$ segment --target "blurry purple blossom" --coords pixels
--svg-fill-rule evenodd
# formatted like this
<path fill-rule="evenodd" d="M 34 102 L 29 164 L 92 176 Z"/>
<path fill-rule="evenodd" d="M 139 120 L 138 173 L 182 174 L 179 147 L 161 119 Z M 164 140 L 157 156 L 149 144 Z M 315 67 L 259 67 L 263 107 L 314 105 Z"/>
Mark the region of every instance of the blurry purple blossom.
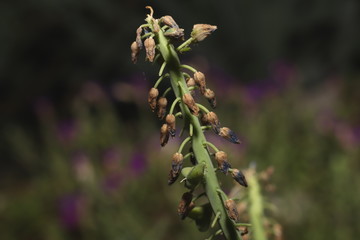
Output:
<path fill-rule="evenodd" d="M 59 216 L 61 224 L 66 228 L 70 230 L 73 230 L 80 227 L 81 217 L 85 203 L 84 205 L 84 198 L 78 194 L 70 194 L 64 196 L 60 198 L 59 203 Z"/>
<path fill-rule="evenodd" d="M 57 129 L 57 137 L 59 140 L 61 142 L 65 144 L 73 141 L 76 137 L 78 128 L 77 127 L 77 123 L 73 120 L 64 120 L 59 123 Z"/>
<path fill-rule="evenodd" d="M 147 167 L 147 160 L 144 154 L 140 152 L 135 152 L 132 157 L 131 159 L 130 166 L 132 170 L 134 173 L 139 175 L 139 174 L 143 173 L 143 172 Z"/>

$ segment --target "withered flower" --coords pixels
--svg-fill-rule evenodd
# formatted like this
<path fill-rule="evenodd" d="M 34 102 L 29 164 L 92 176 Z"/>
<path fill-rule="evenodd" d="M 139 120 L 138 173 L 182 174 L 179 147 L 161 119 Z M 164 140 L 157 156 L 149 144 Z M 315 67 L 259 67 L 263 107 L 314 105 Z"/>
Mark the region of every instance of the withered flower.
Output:
<path fill-rule="evenodd" d="M 229 218 L 230 218 L 235 221 L 238 221 L 239 217 L 239 216 L 236 205 L 234 200 L 230 199 L 229 199 L 225 201 L 225 207 L 227 211 Z"/>
<path fill-rule="evenodd" d="M 160 142 L 162 147 L 163 147 L 167 144 L 169 137 L 168 126 L 167 124 L 163 124 L 160 130 Z"/>
<path fill-rule="evenodd" d="M 190 110 L 190 111 L 193 115 L 198 116 L 199 111 L 199 107 L 198 107 L 190 93 L 187 93 L 183 95 L 182 99 L 184 103 L 185 104 L 187 105 Z"/>
<path fill-rule="evenodd" d="M 137 46 L 140 48 L 138 49 L 142 49 L 143 48 L 143 44 L 141 38 L 141 34 L 143 30 L 141 27 L 139 27 L 136 32 L 136 40 Z"/>
<path fill-rule="evenodd" d="M 206 24 L 195 24 L 191 33 L 191 37 L 196 41 L 194 42 L 198 42 L 202 41 L 209 35 L 217 29 L 217 26 Z"/>
<path fill-rule="evenodd" d="M 192 208 L 194 208 L 195 205 L 192 201 L 192 196 L 191 192 L 185 192 L 182 196 L 182 197 L 178 206 L 178 213 L 182 220 L 185 219 L 188 214 Z"/>
<path fill-rule="evenodd" d="M 158 118 L 163 119 L 166 113 L 167 99 L 164 97 L 160 97 L 157 102 L 157 114 Z"/>
<path fill-rule="evenodd" d="M 234 132 L 230 129 L 226 127 L 221 127 L 219 131 L 219 135 L 229 141 L 236 144 L 240 144 L 241 143 L 240 141 Z"/>
<path fill-rule="evenodd" d="M 157 98 L 159 94 L 159 92 L 157 88 L 151 88 L 148 94 L 148 102 L 150 107 L 153 112 L 154 112 L 156 108 Z"/>
<path fill-rule="evenodd" d="M 231 166 L 228 161 L 227 159 L 227 155 L 226 153 L 222 151 L 219 151 L 215 153 L 215 160 L 216 160 L 218 165 L 218 169 L 219 169 L 225 174 L 227 174 L 229 170 L 230 167 L 231 169 Z"/>
<path fill-rule="evenodd" d="M 217 134 L 219 133 L 220 125 L 219 119 L 218 119 L 217 115 L 213 112 L 209 112 L 205 115 L 204 119 L 205 117 L 206 122 L 210 124 L 214 132 Z"/>
<path fill-rule="evenodd" d="M 169 132 L 172 137 L 175 137 L 175 131 L 176 133 L 175 126 L 175 116 L 172 114 L 168 114 L 165 119 L 166 123 L 167 123 L 169 128 Z"/>
<path fill-rule="evenodd" d="M 171 28 L 169 29 L 163 34 L 167 37 L 169 37 L 177 39 L 182 39 L 183 41 L 184 33 L 184 29 L 178 28 Z"/>
<path fill-rule="evenodd" d="M 154 31 L 152 32 L 156 32 L 156 33 L 160 31 L 160 27 L 157 19 L 154 19 L 153 24 Z"/>
<path fill-rule="evenodd" d="M 180 172 L 175 172 L 171 169 L 168 176 L 168 185 L 172 185 L 178 178 L 180 174 Z"/>
<path fill-rule="evenodd" d="M 243 173 L 237 169 L 233 169 L 231 173 L 232 176 L 234 180 L 240 184 L 241 185 L 245 187 L 248 187 L 248 185 L 245 177 Z"/>
<path fill-rule="evenodd" d="M 177 152 L 178 153 L 173 154 L 172 163 L 172 169 L 174 173 L 180 173 L 181 169 L 182 169 L 183 161 L 183 155 L 181 153 Z"/>
<path fill-rule="evenodd" d="M 138 56 L 140 51 L 140 49 L 137 44 L 135 40 L 131 45 L 131 58 L 133 63 L 135 64 L 137 61 Z"/>
<path fill-rule="evenodd" d="M 155 44 L 156 46 L 154 39 L 151 37 L 147 38 L 144 42 L 144 43 L 146 51 L 146 59 L 147 59 L 151 62 L 153 62 L 155 55 Z"/>
<path fill-rule="evenodd" d="M 217 102 L 216 104 L 216 99 L 214 91 L 210 90 L 211 89 L 206 89 L 204 93 L 203 94 L 210 104 L 212 108 L 216 108 Z"/>
<path fill-rule="evenodd" d="M 179 28 L 179 27 L 172 17 L 168 15 L 164 16 L 161 19 L 162 22 L 166 25 L 170 26 L 172 28 Z"/>
<path fill-rule="evenodd" d="M 199 86 L 201 94 L 205 95 L 204 94 L 206 89 L 206 82 L 205 75 L 203 73 L 198 71 L 194 73 L 194 77 L 193 77 L 196 84 Z"/>
<path fill-rule="evenodd" d="M 194 79 L 190 77 L 191 78 L 186 78 L 186 81 L 187 87 L 192 87 L 196 85 L 196 84 Z"/>

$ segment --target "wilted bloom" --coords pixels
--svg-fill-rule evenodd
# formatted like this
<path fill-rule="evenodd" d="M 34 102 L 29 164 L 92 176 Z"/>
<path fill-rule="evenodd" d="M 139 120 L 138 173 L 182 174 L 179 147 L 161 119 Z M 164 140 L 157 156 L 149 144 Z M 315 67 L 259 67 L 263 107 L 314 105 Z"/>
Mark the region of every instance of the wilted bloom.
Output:
<path fill-rule="evenodd" d="M 200 73 L 199 71 L 194 73 L 194 79 L 195 83 L 199 86 L 201 94 L 204 94 L 206 89 L 206 81 L 205 76 L 201 71 Z"/>
<path fill-rule="evenodd" d="M 136 42 L 139 49 L 142 49 L 143 48 L 143 44 L 141 38 L 141 34 L 143 30 L 141 27 L 139 27 L 136 32 Z"/>
<path fill-rule="evenodd" d="M 150 107 L 153 112 L 154 112 L 156 108 L 157 98 L 159 94 L 159 92 L 157 88 L 151 88 L 148 94 L 148 102 Z"/>
<path fill-rule="evenodd" d="M 139 48 L 137 43 L 136 42 L 135 40 L 131 45 L 131 58 L 133 63 L 135 64 L 137 61 L 138 55 L 140 51 L 140 48 Z"/>
<path fill-rule="evenodd" d="M 187 78 L 186 81 L 187 87 L 192 87 L 196 85 L 195 80 L 192 78 Z"/>
<path fill-rule="evenodd" d="M 179 28 L 179 27 L 172 17 L 168 15 L 161 17 L 161 21 L 166 25 L 170 26 L 172 28 Z"/>
<path fill-rule="evenodd" d="M 219 133 L 220 125 L 219 119 L 218 119 L 217 115 L 213 112 L 209 112 L 204 116 L 204 120 L 209 124 L 210 124 L 214 132 L 217 134 Z"/>
<path fill-rule="evenodd" d="M 162 97 L 158 99 L 157 106 L 158 107 L 157 114 L 158 118 L 163 119 L 165 115 L 166 112 L 167 100 L 165 97 Z"/>
<path fill-rule="evenodd" d="M 169 173 L 168 180 L 168 185 L 170 185 L 174 183 L 176 181 L 180 174 L 180 172 L 175 172 L 171 169 Z"/>
<path fill-rule="evenodd" d="M 211 89 L 206 89 L 204 93 L 203 94 L 210 104 L 212 108 L 215 108 L 217 104 L 216 105 L 216 100 L 214 91 L 210 90 Z"/>
<path fill-rule="evenodd" d="M 215 153 L 215 160 L 216 160 L 218 165 L 218 169 L 219 169 L 225 174 L 227 174 L 229 170 L 230 167 L 231 169 L 231 165 L 228 162 L 227 158 L 227 154 L 226 153 L 222 151 L 219 151 Z"/>
<path fill-rule="evenodd" d="M 146 51 L 146 59 L 147 59 L 151 62 L 153 62 L 155 55 L 155 47 L 156 45 L 154 39 L 151 37 L 147 38 L 144 42 L 144 43 Z"/>
<path fill-rule="evenodd" d="M 162 147 L 163 147 L 167 144 L 169 137 L 168 126 L 167 124 L 163 124 L 160 130 L 160 142 Z"/>
<path fill-rule="evenodd" d="M 238 182 L 241 185 L 245 187 L 248 187 L 248 185 L 245 177 L 243 173 L 237 169 L 233 169 L 231 173 L 232 176 L 234 180 Z"/>
<path fill-rule="evenodd" d="M 183 155 L 181 153 L 177 152 L 178 153 L 173 154 L 172 163 L 172 169 L 174 173 L 177 173 L 181 171 L 183 163 Z"/>
<path fill-rule="evenodd" d="M 230 199 L 229 199 L 225 201 L 225 207 L 227 211 L 228 215 L 232 220 L 237 221 L 238 221 L 239 216 L 236 205 L 234 200 Z"/>
<path fill-rule="evenodd" d="M 167 30 L 164 34 L 165 36 L 170 37 L 177 39 L 183 39 L 184 35 L 184 29 L 178 28 L 171 28 Z"/>
<path fill-rule="evenodd" d="M 195 206 L 193 202 L 192 201 L 192 196 L 191 192 L 185 192 L 182 196 L 182 197 L 178 206 L 178 213 L 182 220 L 185 219 L 185 218 L 193 207 Z"/>
<path fill-rule="evenodd" d="M 219 135 L 229 141 L 236 144 L 240 144 L 241 143 L 240 141 L 234 132 L 230 129 L 226 127 L 221 127 L 219 131 Z"/>
<path fill-rule="evenodd" d="M 168 114 L 165 119 L 166 123 L 167 123 L 169 128 L 169 132 L 172 137 L 175 137 L 175 131 L 176 133 L 175 126 L 175 116 L 172 114 Z"/>
<path fill-rule="evenodd" d="M 193 98 L 190 93 L 187 93 L 183 95 L 182 99 L 184 103 L 185 104 L 187 105 L 193 115 L 198 116 L 199 108 L 196 104 Z"/>
<path fill-rule="evenodd" d="M 191 33 L 191 37 L 196 41 L 194 42 L 199 42 L 203 40 L 209 35 L 217 29 L 217 26 L 206 24 L 195 24 Z"/>
<path fill-rule="evenodd" d="M 154 30 L 152 31 L 156 33 L 160 31 L 160 27 L 158 23 L 158 20 L 156 19 L 154 19 L 153 24 L 153 28 Z"/>

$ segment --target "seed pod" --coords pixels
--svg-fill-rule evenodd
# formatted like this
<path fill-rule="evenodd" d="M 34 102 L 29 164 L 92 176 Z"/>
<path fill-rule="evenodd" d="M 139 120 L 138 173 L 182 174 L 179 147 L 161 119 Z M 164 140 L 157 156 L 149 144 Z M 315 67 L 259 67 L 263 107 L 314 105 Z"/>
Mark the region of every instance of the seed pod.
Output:
<path fill-rule="evenodd" d="M 185 104 L 187 105 L 190 110 L 190 111 L 193 115 L 198 116 L 199 111 L 199 107 L 196 104 L 193 98 L 190 93 L 187 93 L 183 95 L 182 99 L 184 103 Z"/>
<path fill-rule="evenodd" d="M 158 99 L 157 106 L 157 114 L 158 118 L 163 119 L 166 113 L 167 99 L 165 97 L 161 97 Z"/>
<path fill-rule="evenodd" d="M 217 26 L 206 24 L 195 24 L 191 33 L 191 37 L 193 38 L 195 42 L 199 42 L 202 41 L 209 35 L 217 29 Z"/>
<path fill-rule="evenodd" d="M 139 53 L 140 50 L 135 40 L 131 45 L 131 58 L 133 63 L 135 64 L 137 61 L 137 60 Z"/>
<path fill-rule="evenodd" d="M 158 89 L 154 88 L 151 88 L 148 94 L 148 102 L 150 107 L 153 112 L 154 112 L 156 108 L 157 98 L 159 94 L 159 93 Z"/>
<path fill-rule="evenodd" d="M 212 108 L 216 108 L 216 104 L 217 105 L 214 91 L 210 90 L 211 89 L 206 89 L 203 94 L 210 104 Z"/>
<path fill-rule="evenodd" d="M 167 37 L 169 37 L 177 39 L 183 39 L 184 35 L 184 29 L 178 28 L 171 28 L 169 29 L 163 34 Z"/>
<path fill-rule="evenodd" d="M 179 27 L 172 17 L 168 15 L 161 17 L 161 21 L 166 25 L 170 26 L 172 28 L 179 28 Z"/>
<path fill-rule="evenodd" d="M 177 179 L 178 178 L 180 173 L 178 172 L 176 173 L 171 169 L 168 176 L 168 185 L 172 185 Z"/>
<path fill-rule="evenodd" d="M 173 154 L 172 163 L 172 169 L 174 173 L 180 173 L 181 169 L 182 169 L 183 161 L 183 156 L 182 154 L 177 152 L 178 153 Z"/>
<path fill-rule="evenodd" d="M 136 42 L 139 49 L 142 49 L 143 48 L 143 44 L 141 38 L 141 34 L 143 30 L 141 27 L 139 27 L 136 32 Z"/>
<path fill-rule="evenodd" d="M 158 33 L 160 31 L 160 27 L 158 23 L 158 20 L 156 19 L 154 19 L 153 24 L 153 28 L 154 28 L 153 32 Z"/>
<path fill-rule="evenodd" d="M 219 169 L 225 174 L 227 174 L 229 170 L 230 167 L 231 169 L 231 165 L 228 162 L 227 158 L 227 154 L 226 153 L 222 151 L 219 151 L 215 153 L 215 160 L 216 160 L 218 165 L 218 169 Z"/>
<path fill-rule="evenodd" d="M 201 94 L 205 95 L 204 94 L 206 89 L 206 82 L 205 75 L 203 73 L 198 71 L 194 73 L 194 77 L 193 77 L 196 84 L 199 86 Z"/>
<path fill-rule="evenodd" d="M 144 43 L 146 51 L 146 59 L 147 59 L 151 62 L 153 62 L 155 55 L 155 44 L 156 46 L 154 39 L 151 37 L 147 38 L 144 42 Z"/>
<path fill-rule="evenodd" d="M 192 87 L 196 85 L 196 83 L 194 79 L 190 77 L 191 78 L 187 78 L 186 81 L 187 87 Z"/>
<path fill-rule="evenodd" d="M 195 206 L 193 202 L 192 201 L 192 196 L 191 192 L 185 192 L 182 196 L 182 197 L 178 206 L 178 213 L 182 220 L 185 219 L 188 214 L 193 207 Z"/>
<path fill-rule="evenodd" d="M 167 144 L 169 137 L 168 126 L 167 124 L 163 124 L 160 130 L 160 142 L 162 147 L 163 147 Z"/>
<path fill-rule="evenodd" d="M 236 144 L 240 144 L 241 143 L 240 141 L 234 132 L 230 129 L 226 127 L 221 127 L 219 131 L 219 135 L 229 141 Z"/>
<path fill-rule="evenodd" d="M 237 222 L 239 218 L 239 216 L 236 205 L 234 200 L 230 199 L 229 199 L 225 201 L 225 207 L 227 211 L 229 218 Z"/>
<path fill-rule="evenodd" d="M 175 137 L 175 131 L 176 133 L 175 126 L 175 116 L 172 114 L 168 114 L 165 119 L 165 120 L 169 127 L 169 132 L 172 137 Z"/>
<path fill-rule="evenodd" d="M 210 112 L 206 114 L 205 120 L 210 124 L 214 132 L 217 134 L 219 133 L 220 125 L 220 124 L 219 120 L 217 116 L 214 112 Z"/>
<path fill-rule="evenodd" d="M 237 169 L 233 169 L 231 173 L 232 176 L 234 180 L 238 182 L 241 185 L 245 187 L 248 187 L 248 185 L 245 177 L 243 173 Z"/>
<path fill-rule="evenodd" d="M 248 229 L 246 226 L 242 232 L 241 231 L 241 236 L 243 236 L 249 233 Z"/>

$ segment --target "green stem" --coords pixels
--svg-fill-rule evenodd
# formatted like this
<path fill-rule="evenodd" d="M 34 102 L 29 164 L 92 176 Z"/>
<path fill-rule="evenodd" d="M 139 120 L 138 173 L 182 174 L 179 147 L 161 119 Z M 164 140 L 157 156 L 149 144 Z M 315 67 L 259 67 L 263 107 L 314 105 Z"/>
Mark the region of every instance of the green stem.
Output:
<path fill-rule="evenodd" d="M 248 223 L 236 223 L 235 226 L 238 227 L 252 227 L 252 225 Z"/>
<path fill-rule="evenodd" d="M 166 95 L 173 89 L 170 87 L 166 89 L 162 95 L 162 97 L 166 97 Z"/>
<path fill-rule="evenodd" d="M 181 101 L 181 98 L 179 97 L 177 97 L 173 102 L 170 108 L 169 113 L 169 114 L 173 114 L 174 109 L 177 103 Z"/>
<path fill-rule="evenodd" d="M 241 235 L 228 216 L 222 200 L 217 191 L 220 187 L 212 162 L 206 147 L 203 146 L 207 142 L 201 127 L 200 121 L 196 116 L 192 115 L 188 107 L 181 102 L 180 107 L 184 117 L 189 120 L 193 127 L 192 146 L 194 154 L 199 164 L 205 164 L 206 168 L 206 174 L 204 175 L 203 186 L 214 213 L 220 212 L 219 223 L 221 229 L 226 239 L 231 240 L 241 240 Z M 167 68 L 169 72 L 172 87 L 176 96 L 181 98 L 183 93 L 189 93 L 183 74 L 181 71 L 181 65 L 177 54 L 173 46 L 164 35 L 162 31 L 159 31 L 156 36 L 160 52 L 163 58 L 167 63 Z"/>
<path fill-rule="evenodd" d="M 154 88 L 157 88 L 158 86 L 164 78 L 169 76 L 169 74 L 164 74 L 166 75 L 161 76 L 156 82 L 154 86 Z"/>
<path fill-rule="evenodd" d="M 181 144 L 179 148 L 178 152 L 181 153 L 183 149 L 187 142 L 188 143 L 191 139 L 191 137 L 187 137 Z"/>
<path fill-rule="evenodd" d="M 177 47 L 177 51 L 181 51 L 181 49 L 189 45 L 190 44 L 191 44 L 194 39 L 191 37 L 188 39 L 179 46 Z"/>
<path fill-rule="evenodd" d="M 198 71 L 194 68 L 188 65 L 181 65 L 181 68 L 184 68 L 189 70 L 195 73 Z"/>
<path fill-rule="evenodd" d="M 161 76 L 166 66 L 166 62 L 162 62 L 164 63 L 161 65 L 160 71 L 159 69 L 159 74 L 157 75 Z"/>
<path fill-rule="evenodd" d="M 206 113 L 209 113 L 210 112 L 206 107 L 202 105 L 197 103 L 197 105 L 200 109 Z"/>
<path fill-rule="evenodd" d="M 209 146 L 216 152 L 218 152 L 219 151 L 217 147 L 211 143 L 209 142 L 205 142 L 205 144 Z"/>

